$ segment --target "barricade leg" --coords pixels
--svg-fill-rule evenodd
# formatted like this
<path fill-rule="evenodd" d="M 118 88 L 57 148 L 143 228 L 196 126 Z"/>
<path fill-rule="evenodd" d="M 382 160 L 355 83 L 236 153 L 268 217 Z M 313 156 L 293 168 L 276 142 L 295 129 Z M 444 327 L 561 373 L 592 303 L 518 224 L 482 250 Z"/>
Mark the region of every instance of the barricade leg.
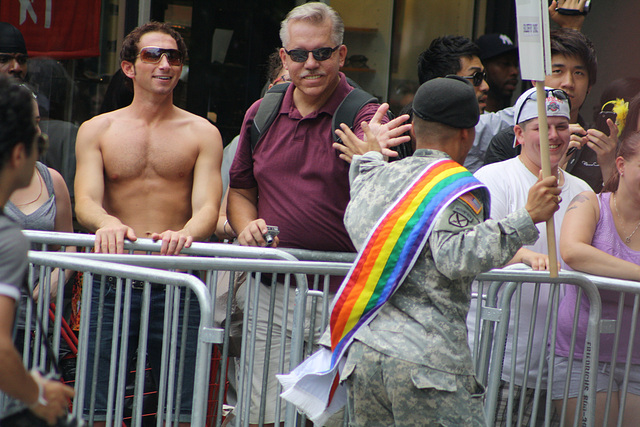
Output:
<path fill-rule="evenodd" d="M 166 409 L 159 419 L 178 420 L 182 422 L 190 421 L 196 351 L 198 340 L 199 308 L 179 289 L 170 287 L 165 293 L 164 286 L 145 284 L 145 290 L 127 288 L 125 292 L 120 289 L 122 285 L 104 287 L 104 297 L 100 292 L 99 278 L 93 287 L 92 311 L 83 313 L 90 316 L 88 340 L 88 360 L 86 385 L 93 390 L 87 394 L 90 404 L 85 404 L 85 416 L 94 421 L 104 421 L 109 425 L 118 425 L 124 417 L 122 400 L 125 394 L 125 380 L 134 354 L 137 353 L 137 362 L 133 411 L 133 420 L 140 420 L 143 415 L 142 400 L 147 359 L 159 388 L 159 407 Z M 124 304 L 119 299 L 124 292 L 125 298 Z M 94 353 L 98 359 L 96 367 L 93 360 Z M 98 334 L 98 325 L 102 325 L 102 331 Z"/>
<path fill-rule="evenodd" d="M 243 338 L 243 347 L 239 370 L 240 376 L 238 405 L 241 412 L 241 425 L 269 423 L 273 423 L 277 420 L 285 421 L 285 402 L 279 398 L 281 387 L 274 374 L 289 372 L 292 348 L 291 343 L 295 328 L 300 326 L 299 337 L 313 336 L 313 340 L 319 339 L 322 310 L 322 304 L 314 304 L 315 311 L 313 316 L 306 316 L 302 325 L 297 325 L 293 315 L 296 298 L 296 288 L 285 283 L 273 283 L 270 287 L 260 283 L 255 279 L 251 278 L 237 290 L 238 306 L 245 312 Z M 312 334 L 308 335 L 311 322 L 316 326 Z"/>

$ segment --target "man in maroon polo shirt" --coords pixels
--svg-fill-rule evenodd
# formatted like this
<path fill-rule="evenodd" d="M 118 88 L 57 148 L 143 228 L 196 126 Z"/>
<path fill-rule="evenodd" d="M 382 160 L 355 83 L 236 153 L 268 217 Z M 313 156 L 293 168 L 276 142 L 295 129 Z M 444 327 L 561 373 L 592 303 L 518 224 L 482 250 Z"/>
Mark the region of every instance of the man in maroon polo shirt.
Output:
<path fill-rule="evenodd" d="M 348 49 L 342 44 L 344 25 L 338 14 L 324 3 L 307 3 L 293 9 L 284 20 L 280 32 L 283 47 L 280 51 L 281 60 L 292 81 L 284 96 L 278 115 L 252 151 L 250 141 L 250 129 L 261 100 L 253 104 L 247 112 L 241 130 L 238 150 L 230 171 L 230 186 L 227 211 L 230 224 L 238 236 L 240 245 L 266 246 L 265 235 L 268 225 L 278 226 L 280 233 L 271 246 L 275 246 L 323 251 L 355 252 L 355 250 L 343 223 L 344 212 L 349 200 L 348 163 L 339 158 L 339 152 L 332 147 L 332 117 L 341 102 L 352 89 L 339 69 L 344 63 Z M 274 402 L 266 402 L 265 423 L 275 423 L 276 378 L 280 338 L 274 334 L 268 376 L 267 397 Z M 252 402 L 250 422 L 257 423 L 266 337 L 258 337 L 256 344 Z M 356 117 L 354 132 L 362 138 L 361 122 L 372 120 L 379 104 L 366 104 Z M 279 283 L 276 287 L 276 312 L 281 312 L 285 286 Z M 261 302 L 266 303 L 265 314 L 268 310 L 270 286 L 261 292 Z M 293 290 L 289 300 L 289 324 L 293 316 Z M 239 307 L 243 304 L 244 292 L 241 288 L 237 293 Z M 336 292 L 341 280 L 331 282 L 331 291 Z M 288 371 L 288 358 L 284 366 Z"/>

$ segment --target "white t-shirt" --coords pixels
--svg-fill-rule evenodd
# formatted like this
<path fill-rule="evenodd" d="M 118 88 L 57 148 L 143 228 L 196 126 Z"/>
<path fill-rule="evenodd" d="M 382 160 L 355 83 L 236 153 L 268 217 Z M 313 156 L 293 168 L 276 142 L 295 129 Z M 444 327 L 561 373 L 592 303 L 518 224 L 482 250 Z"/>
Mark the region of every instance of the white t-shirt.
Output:
<path fill-rule="evenodd" d="M 479 169 L 474 176 L 487 186 L 491 195 L 491 218 L 498 220 L 526 205 L 529 190 L 537 181 L 537 176 L 528 170 L 518 156 L 505 161 L 487 165 Z M 529 285 L 522 288 L 522 303 L 520 309 L 520 320 L 517 344 L 517 357 L 515 374 L 511 375 L 511 369 L 514 323 L 514 316 L 510 317 L 510 322 L 503 364 L 503 379 L 509 381 L 515 378 L 515 385 L 523 385 L 525 358 L 535 286 Z M 545 285 L 541 286 L 534 333 L 534 341 L 531 356 L 527 386 L 531 388 L 535 387 L 541 350 L 548 344 L 542 342 L 550 286 Z M 559 232 L 564 215 L 573 198 L 582 192 L 591 190 L 586 182 L 563 171 L 564 183 L 561 188 L 561 201 L 559 210 L 554 215 L 556 234 Z M 535 252 L 548 254 L 546 226 L 544 222 L 536 225 L 541 235 L 536 243 L 525 247 Z M 475 329 L 476 306 L 477 299 L 472 299 L 467 322 L 470 340 L 472 342 Z M 514 305 L 512 301 L 512 316 Z"/>

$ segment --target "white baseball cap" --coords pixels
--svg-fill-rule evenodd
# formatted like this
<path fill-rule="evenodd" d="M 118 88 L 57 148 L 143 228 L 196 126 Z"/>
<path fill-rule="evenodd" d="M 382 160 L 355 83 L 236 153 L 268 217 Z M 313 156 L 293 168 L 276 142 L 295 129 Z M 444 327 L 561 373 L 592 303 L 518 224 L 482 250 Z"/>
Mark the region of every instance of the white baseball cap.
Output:
<path fill-rule="evenodd" d="M 570 116 L 571 106 L 569 97 L 566 92 L 560 89 L 553 89 L 545 86 L 546 98 L 546 109 L 547 117 L 557 117 L 555 116 L 565 117 L 570 121 Z M 514 107 L 515 124 L 519 124 L 534 118 L 538 118 L 537 94 L 535 86 L 523 93 L 517 100 Z M 514 137 L 514 147 L 518 144 Z"/>

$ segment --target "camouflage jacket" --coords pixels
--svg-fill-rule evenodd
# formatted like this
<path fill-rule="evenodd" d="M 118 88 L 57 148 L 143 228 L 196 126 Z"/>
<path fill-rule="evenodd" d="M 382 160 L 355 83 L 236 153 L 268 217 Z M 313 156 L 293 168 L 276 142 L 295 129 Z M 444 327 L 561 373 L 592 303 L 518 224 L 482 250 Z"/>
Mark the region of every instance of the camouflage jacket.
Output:
<path fill-rule="evenodd" d="M 479 273 L 503 265 L 511 259 L 522 245 L 534 242 L 538 236 L 538 231 L 526 210 L 522 209 L 499 221 L 488 220 L 483 222 L 483 209 L 488 209 L 487 201 L 478 200 L 482 193 L 477 191 L 456 199 L 437 219 L 428 241 L 405 281 L 369 324 L 358 331 L 354 338 L 382 353 L 443 372 L 460 375 L 473 375 L 473 369 L 467 337 L 466 318 L 469 309 L 471 281 Z M 420 149 L 411 157 L 392 163 L 385 162 L 379 153 L 372 152 L 354 158 L 350 169 L 351 199 L 345 214 L 345 225 L 354 244 L 360 250 L 372 227 L 409 184 L 429 163 L 448 156 L 444 152 Z"/>

